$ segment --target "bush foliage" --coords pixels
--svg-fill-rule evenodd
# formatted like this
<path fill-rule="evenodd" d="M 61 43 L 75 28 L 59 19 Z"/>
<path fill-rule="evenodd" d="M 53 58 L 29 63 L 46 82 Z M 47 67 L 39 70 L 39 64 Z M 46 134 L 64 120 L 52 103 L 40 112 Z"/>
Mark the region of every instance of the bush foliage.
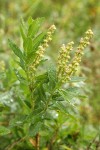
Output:
<path fill-rule="evenodd" d="M 18 4 L 24 4 L 23 9 L 19 6 L 19 11 L 24 19 L 18 20 L 14 22 L 7 19 L 5 24 L 5 22 L 2 14 L 0 18 L 2 22 L 2 27 L 0 31 L 1 35 L 0 34 L 1 45 L 0 50 L 1 54 L 0 67 L 0 150 L 43 150 L 95 150 L 99 150 L 100 146 L 100 135 L 98 119 L 99 121 L 99 106 L 98 108 L 99 98 L 98 69 L 99 63 L 98 59 L 93 59 L 98 55 L 90 53 L 97 51 L 99 57 L 99 52 L 96 50 L 98 45 L 98 33 L 97 35 L 98 27 L 98 17 L 94 18 L 98 12 L 98 8 L 96 11 L 97 4 L 93 1 L 85 2 L 78 1 L 77 6 L 75 2 L 69 1 L 66 3 L 69 7 L 67 17 L 65 16 L 66 8 L 65 9 L 66 2 L 48 0 L 48 4 L 45 8 L 45 2 L 39 0 L 33 3 L 28 1 L 25 3 L 18 1 Z M 4 7 L 13 12 L 11 8 L 16 7 L 12 0 L 8 4 L 6 0 L 1 2 L 1 10 L 3 13 Z M 91 75 L 90 66 L 94 68 L 96 78 L 94 83 L 93 80 L 94 75 Z M 93 27 L 94 33 L 94 41 L 92 39 L 93 33 L 91 29 L 87 30 L 85 34 L 84 33 L 86 29 L 90 28 L 90 26 Z M 83 20 L 78 24 L 80 17 L 75 17 L 81 13 Z M 71 13 L 76 7 L 79 10 L 74 14 Z M 91 12 L 91 16 L 86 17 L 86 13 L 82 12 Z M 80 64 L 83 54 L 85 55 L 83 58 L 83 63 Z M 35 16 L 33 20 L 31 16 L 27 21 L 29 15 Z M 69 42 L 69 39 L 74 39 L 75 45 L 73 41 Z M 19 31 L 17 25 L 17 21 L 19 22 Z M 39 10 L 40 6 L 45 9 Z M 46 22 L 42 16 L 47 18 Z M 68 39 L 65 34 L 67 30 Z M 11 28 L 11 23 L 15 27 Z M 97 26 L 94 28 L 95 21 Z M 2 28 L 5 29 L 5 34 L 2 29 Z M 54 24 L 48 27 L 52 23 L 56 23 Z M 94 62 L 90 62 L 92 58 Z M 90 102 L 90 98 L 94 100 Z M 49 5 L 53 6 L 50 9 Z M 74 24 L 72 24 L 72 17 Z M 95 42 L 97 38 L 97 45 Z M 5 14 L 7 17 L 9 14 Z M 20 16 L 16 16 L 17 19 Z M 82 38 L 78 41 L 81 36 Z M 66 43 L 68 44 L 61 44 Z"/>

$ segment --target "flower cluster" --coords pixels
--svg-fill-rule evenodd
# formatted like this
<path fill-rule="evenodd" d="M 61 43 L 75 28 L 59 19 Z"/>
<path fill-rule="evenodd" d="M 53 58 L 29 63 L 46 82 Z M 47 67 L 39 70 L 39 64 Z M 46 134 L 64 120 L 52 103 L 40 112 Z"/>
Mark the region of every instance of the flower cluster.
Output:
<path fill-rule="evenodd" d="M 74 41 L 73 43 L 73 41 L 69 43 L 68 43 L 66 47 L 65 44 L 63 44 L 59 53 L 58 62 L 58 69 L 57 70 L 59 78 L 60 77 L 64 76 L 66 68 L 67 63 L 69 62 L 70 56 L 70 52 L 73 48 Z"/>
<path fill-rule="evenodd" d="M 5 69 L 5 64 L 3 60 L 1 61 L 0 62 L 0 72 L 3 72 Z"/>
<path fill-rule="evenodd" d="M 46 37 L 43 41 L 43 42 L 38 48 L 37 53 L 36 51 L 36 56 L 34 60 L 34 61 L 29 68 L 31 74 L 33 75 L 35 73 L 36 69 L 39 64 L 41 60 L 44 55 L 45 50 L 49 45 L 48 46 L 49 43 L 52 39 L 52 35 L 56 29 L 55 25 L 53 25 L 48 29 Z"/>
<path fill-rule="evenodd" d="M 67 65 L 66 66 L 66 62 L 68 62 L 68 58 L 70 58 L 69 54 L 66 50 L 64 56 L 66 55 L 67 56 L 66 60 L 63 56 L 62 58 L 62 55 L 64 52 L 63 52 L 65 48 L 62 49 L 60 53 L 61 55 L 61 57 L 58 58 L 58 79 L 59 77 L 62 83 L 68 81 L 66 80 L 70 80 L 70 77 L 77 71 L 79 64 L 81 61 L 82 55 L 84 54 L 83 51 L 86 46 L 89 45 L 89 42 L 93 35 L 93 33 L 91 29 L 90 29 L 86 32 L 86 36 L 83 38 L 81 38 L 79 45 L 77 48 L 77 50 L 73 59 L 71 63 Z M 72 46 L 71 44 L 71 48 L 72 50 Z M 62 61 L 62 65 L 61 63 Z"/>

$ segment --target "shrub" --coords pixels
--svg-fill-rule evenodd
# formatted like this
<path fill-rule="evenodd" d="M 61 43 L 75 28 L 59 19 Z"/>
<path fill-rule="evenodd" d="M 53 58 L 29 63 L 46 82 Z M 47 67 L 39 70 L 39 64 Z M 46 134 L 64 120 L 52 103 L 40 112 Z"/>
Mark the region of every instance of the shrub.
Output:
<path fill-rule="evenodd" d="M 79 122 L 78 109 L 77 111 L 76 106 L 74 100 L 78 97 L 84 98 L 83 93 L 80 86 L 79 88 L 73 84 L 84 80 L 84 77 L 76 77 L 76 73 L 79 67 L 83 53 L 84 48 L 89 44 L 89 42 L 93 35 L 93 33 L 90 29 L 86 32 L 84 37 L 81 39 L 73 58 L 71 56 L 71 51 L 73 48 L 74 41 L 67 44 L 67 45 L 63 44 L 60 50 L 57 63 L 55 64 L 51 63 L 48 59 L 44 58 L 44 53 L 48 47 L 50 42 L 53 38 L 53 34 L 56 29 L 55 24 L 45 31 L 41 32 L 40 28 L 44 18 L 39 18 L 34 20 L 30 17 L 27 23 L 21 20 L 20 31 L 22 37 L 23 43 L 22 50 L 14 43 L 10 40 L 8 40 L 10 47 L 13 51 L 17 57 L 15 63 L 11 63 L 11 68 L 5 71 L 6 77 L 3 77 L 4 86 L 8 86 L 8 91 L 1 93 L 2 100 L 0 100 L 2 109 L 1 114 L 2 120 L 7 120 L 7 123 L 0 127 L 0 135 L 2 136 L 6 135 L 9 140 L 10 144 L 6 143 L 7 144 L 3 146 L 7 149 L 21 149 L 26 147 L 26 149 L 36 149 L 38 150 L 43 148 L 54 149 L 60 149 L 69 148 L 65 145 L 68 144 L 65 142 L 68 135 L 68 131 L 70 126 L 70 122 L 74 121 L 74 124 L 76 124 L 76 133 L 78 136 L 78 128 L 77 126 Z M 1 76 L 3 73 L 4 67 L 2 72 L 1 70 Z M 10 103 L 4 100 L 7 99 Z M 8 85 L 6 84 L 8 80 Z M 2 140 L 6 140 L 5 138 Z"/>

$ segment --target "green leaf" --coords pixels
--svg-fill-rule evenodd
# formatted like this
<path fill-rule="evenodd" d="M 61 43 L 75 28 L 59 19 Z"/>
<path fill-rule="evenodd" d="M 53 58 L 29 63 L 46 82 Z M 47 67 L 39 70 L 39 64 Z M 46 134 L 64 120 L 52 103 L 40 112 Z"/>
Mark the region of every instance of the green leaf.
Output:
<path fill-rule="evenodd" d="M 25 68 L 25 63 L 23 59 L 20 59 L 20 60 L 19 64 L 21 68 L 25 71 L 26 67 Z"/>
<path fill-rule="evenodd" d="M 47 61 L 49 60 L 46 58 L 45 58 L 40 61 L 40 65 L 46 62 Z"/>
<path fill-rule="evenodd" d="M 26 38 L 26 37 L 24 29 L 22 24 L 20 24 L 20 32 L 23 39 L 24 41 Z"/>
<path fill-rule="evenodd" d="M 52 64 L 51 63 L 48 67 L 48 71 L 49 85 L 51 89 L 54 89 L 55 88 L 57 80 L 56 71 L 56 69 L 54 65 Z"/>
<path fill-rule="evenodd" d="M 66 92 L 70 94 L 71 95 L 73 95 L 73 97 L 83 96 L 84 94 L 81 88 L 75 87 L 70 87 L 66 89 Z"/>
<path fill-rule="evenodd" d="M 26 35 L 32 38 L 35 36 L 39 29 L 42 22 L 43 22 L 43 18 L 39 18 L 35 20 L 34 19 L 32 23 L 32 20 L 31 23 L 28 29 L 28 34 Z"/>
<path fill-rule="evenodd" d="M 34 21 L 31 16 L 29 17 L 27 23 L 28 21 L 28 25 L 31 25 L 33 22 Z"/>
<path fill-rule="evenodd" d="M 17 69 L 14 69 L 15 73 L 17 77 L 20 82 L 26 85 L 28 85 L 28 84 L 25 78 L 21 75 Z"/>
<path fill-rule="evenodd" d="M 3 126 L 0 126 L 0 136 L 2 136 L 10 133 L 10 130 Z"/>
<path fill-rule="evenodd" d="M 46 73 L 39 75 L 36 77 L 36 81 L 37 83 L 42 82 L 44 83 L 48 81 L 48 76 L 47 71 Z"/>
<path fill-rule="evenodd" d="M 21 22 L 20 25 L 20 32 L 23 39 L 23 41 L 26 37 L 27 32 L 28 28 L 26 23 L 24 21 L 22 17 L 20 21 Z"/>
<path fill-rule="evenodd" d="M 70 81 L 68 82 L 78 82 L 85 81 L 87 79 L 84 77 L 80 77 L 72 76 Z"/>
<path fill-rule="evenodd" d="M 28 53 L 27 63 L 30 63 L 31 61 L 31 64 L 34 60 L 36 53 L 34 53 L 38 50 L 38 46 L 42 43 L 46 33 L 42 32 L 44 33 L 41 33 L 33 40 L 32 51 L 30 51 L 29 55 Z"/>
<path fill-rule="evenodd" d="M 12 119 L 9 124 L 11 128 L 15 126 L 17 126 L 24 127 L 22 126 L 26 120 L 27 115 L 26 117 L 26 115 L 21 115 L 17 117 Z"/>
<path fill-rule="evenodd" d="M 66 115 L 70 116 L 71 118 L 76 119 L 72 113 L 71 115 L 71 113 L 67 107 L 66 105 L 61 102 L 56 102 L 55 105 L 58 109 L 59 110 Z"/>
<path fill-rule="evenodd" d="M 26 71 L 26 68 L 25 63 L 23 59 L 20 59 L 20 61 L 15 60 L 18 65 L 25 71 Z"/>
<path fill-rule="evenodd" d="M 26 121 L 29 122 L 34 123 L 39 121 L 39 119 L 40 121 L 44 112 L 42 107 L 41 109 L 40 107 L 36 109 L 35 109 L 27 116 Z"/>
<path fill-rule="evenodd" d="M 46 97 L 45 93 L 42 82 L 41 84 L 38 84 L 40 85 L 36 88 L 37 92 L 37 100 L 39 101 L 36 101 L 36 104 L 39 105 L 38 102 L 41 101 L 46 101 Z"/>
<path fill-rule="evenodd" d="M 73 102 L 72 104 L 71 101 L 74 97 L 72 94 L 64 90 L 58 90 L 59 94 L 64 98 L 62 99 L 66 100 L 70 105 L 74 106 Z"/>
<path fill-rule="evenodd" d="M 38 31 L 40 26 L 39 25 L 37 21 L 35 19 L 33 22 L 29 27 L 27 36 L 33 38 Z"/>
<path fill-rule="evenodd" d="M 43 32 L 39 34 L 33 41 L 33 51 L 35 51 L 38 46 L 42 43 L 44 38 L 46 34 L 46 32 Z"/>
<path fill-rule="evenodd" d="M 18 100 L 16 101 L 18 101 L 20 105 L 23 110 L 23 114 L 27 114 L 31 112 L 30 108 L 27 104 L 25 100 L 24 100 L 19 97 L 18 96 Z"/>
<path fill-rule="evenodd" d="M 16 55 L 21 59 L 25 60 L 24 59 L 24 58 L 23 54 L 20 49 L 19 49 L 15 43 L 13 43 L 9 38 L 8 41 L 9 45 L 15 54 Z"/>
<path fill-rule="evenodd" d="M 28 38 L 25 38 L 23 45 L 24 49 L 26 53 L 27 54 L 31 52 L 32 51 L 33 43 L 31 38 L 30 37 L 26 37 Z"/>

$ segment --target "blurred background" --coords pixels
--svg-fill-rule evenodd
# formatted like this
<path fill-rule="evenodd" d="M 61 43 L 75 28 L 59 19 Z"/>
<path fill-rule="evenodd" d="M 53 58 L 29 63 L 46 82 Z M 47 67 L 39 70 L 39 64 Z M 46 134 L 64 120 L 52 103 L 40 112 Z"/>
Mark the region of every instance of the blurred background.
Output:
<path fill-rule="evenodd" d="M 90 28 L 93 30 L 94 34 L 94 38 L 93 38 L 89 47 L 85 49 L 85 53 L 84 57 L 82 61 L 81 67 L 79 71 L 79 76 L 80 74 L 86 77 L 86 81 L 84 86 L 84 90 L 86 94 L 88 97 L 86 100 L 81 102 L 80 111 L 80 115 L 82 115 L 84 119 L 84 123 L 86 126 L 86 132 L 87 132 L 89 128 L 90 134 L 91 134 L 98 130 L 100 123 L 100 1 L 98 0 L 0 0 L 0 63 L 1 65 L 4 60 L 6 67 L 9 67 L 9 62 L 11 55 L 11 50 L 10 50 L 7 42 L 8 38 L 12 39 L 18 43 L 18 45 L 21 45 L 21 42 L 19 30 L 20 19 L 21 17 L 26 21 L 30 15 L 34 19 L 38 17 L 45 17 L 45 20 L 43 25 L 41 28 L 45 29 L 46 28 L 52 24 L 56 24 L 57 30 L 54 36 L 52 43 L 50 47 L 47 51 L 47 55 L 55 62 L 57 58 L 57 54 L 62 43 L 66 44 L 70 41 L 75 41 L 75 46 L 76 48 L 79 41 L 79 40 L 84 34 L 86 30 Z M 87 135 L 90 136 L 92 135 Z"/>

